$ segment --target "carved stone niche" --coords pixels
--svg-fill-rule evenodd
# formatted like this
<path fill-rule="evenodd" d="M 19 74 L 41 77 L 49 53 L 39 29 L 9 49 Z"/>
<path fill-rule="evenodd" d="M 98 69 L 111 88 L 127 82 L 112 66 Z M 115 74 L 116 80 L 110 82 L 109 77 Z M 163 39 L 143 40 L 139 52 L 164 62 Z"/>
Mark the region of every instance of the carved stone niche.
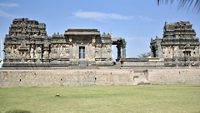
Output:
<path fill-rule="evenodd" d="M 44 47 L 48 48 L 49 47 L 49 43 L 48 40 L 44 40 Z"/>
<path fill-rule="evenodd" d="M 59 55 L 58 57 L 59 53 L 58 49 L 56 45 L 54 45 L 51 49 L 50 57 L 53 59 L 58 59 L 59 57 Z"/>
<path fill-rule="evenodd" d="M 21 43 L 21 44 L 18 48 L 18 50 L 16 47 L 15 52 L 15 53 L 18 57 L 19 53 L 22 60 L 20 61 L 23 62 L 25 61 L 26 58 L 27 60 L 29 48 L 28 47 L 26 44 L 26 42 L 24 39 Z"/>
<path fill-rule="evenodd" d="M 42 48 L 39 46 L 37 46 L 34 52 L 35 54 L 35 60 L 36 58 L 38 63 L 41 59 L 42 53 Z"/>
<path fill-rule="evenodd" d="M 44 51 L 43 55 L 43 59 L 49 59 L 49 52 L 48 51 Z"/>
<path fill-rule="evenodd" d="M 30 59 L 34 59 L 34 53 L 35 55 L 34 51 L 35 51 L 33 46 L 31 46 L 30 51 Z"/>

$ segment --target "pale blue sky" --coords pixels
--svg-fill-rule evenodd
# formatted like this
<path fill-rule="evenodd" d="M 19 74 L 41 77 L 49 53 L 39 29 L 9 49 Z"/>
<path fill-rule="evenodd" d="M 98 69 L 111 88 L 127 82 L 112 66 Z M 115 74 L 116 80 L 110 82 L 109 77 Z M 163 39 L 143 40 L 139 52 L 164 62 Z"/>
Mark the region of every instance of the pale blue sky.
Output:
<path fill-rule="evenodd" d="M 0 0 L 0 39 L 4 38 L 6 33 L 8 33 L 9 26 L 14 18 L 19 18 L 23 17 L 33 19 L 46 23 L 47 27 L 47 31 L 50 36 L 55 32 L 60 32 L 62 35 L 66 29 L 71 28 L 95 28 L 100 29 L 101 33 L 106 32 L 111 32 L 113 36 L 118 36 L 124 38 L 127 42 L 127 57 L 135 57 L 140 54 L 150 51 L 149 45 L 151 38 L 157 36 L 161 37 L 163 33 L 163 26 L 165 21 L 169 22 L 184 21 L 189 21 L 193 24 L 193 28 L 196 30 L 198 38 L 200 35 L 200 23 L 199 21 L 200 13 L 196 13 L 195 11 L 183 9 L 178 9 L 176 2 L 173 5 L 167 4 L 159 6 L 157 4 L 157 0 Z"/>

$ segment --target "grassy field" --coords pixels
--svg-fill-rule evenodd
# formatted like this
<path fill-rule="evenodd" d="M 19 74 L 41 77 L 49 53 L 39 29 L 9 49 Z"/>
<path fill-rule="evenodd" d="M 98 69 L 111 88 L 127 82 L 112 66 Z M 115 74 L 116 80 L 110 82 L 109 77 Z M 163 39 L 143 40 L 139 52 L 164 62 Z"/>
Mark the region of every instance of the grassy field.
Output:
<path fill-rule="evenodd" d="M 200 86 L 172 85 L 149 85 L 145 86 L 93 86 L 71 87 L 27 87 L 5 88 L 0 88 L 0 113 L 4 113 L 10 111 L 25 110 L 25 113 L 200 113 Z M 56 96 L 58 94 L 61 96 Z"/>

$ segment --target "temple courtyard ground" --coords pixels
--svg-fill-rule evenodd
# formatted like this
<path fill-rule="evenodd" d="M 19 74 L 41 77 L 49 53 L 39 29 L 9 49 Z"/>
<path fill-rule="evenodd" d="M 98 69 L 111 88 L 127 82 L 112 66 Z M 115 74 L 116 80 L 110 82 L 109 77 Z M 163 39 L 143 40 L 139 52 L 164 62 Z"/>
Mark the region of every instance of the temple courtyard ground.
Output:
<path fill-rule="evenodd" d="M 4 88 L 0 88 L 0 113 L 200 113 L 200 86 L 188 85 L 141 85 L 137 86 L 98 86 L 60 87 L 24 87 Z"/>

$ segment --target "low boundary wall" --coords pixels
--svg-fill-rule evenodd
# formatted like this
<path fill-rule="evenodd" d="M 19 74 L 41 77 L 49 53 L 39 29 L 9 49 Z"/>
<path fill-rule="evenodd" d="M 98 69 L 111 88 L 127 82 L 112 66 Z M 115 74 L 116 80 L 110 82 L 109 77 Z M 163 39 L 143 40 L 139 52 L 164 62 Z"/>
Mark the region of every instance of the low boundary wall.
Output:
<path fill-rule="evenodd" d="M 28 86 L 69 86 L 90 85 L 127 85 L 150 84 L 193 84 L 200 85 L 200 69 L 58 69 L 52 70 L 48 69 L 50 70 L 0 70 L 0 87 L 5 87 Z"/>

